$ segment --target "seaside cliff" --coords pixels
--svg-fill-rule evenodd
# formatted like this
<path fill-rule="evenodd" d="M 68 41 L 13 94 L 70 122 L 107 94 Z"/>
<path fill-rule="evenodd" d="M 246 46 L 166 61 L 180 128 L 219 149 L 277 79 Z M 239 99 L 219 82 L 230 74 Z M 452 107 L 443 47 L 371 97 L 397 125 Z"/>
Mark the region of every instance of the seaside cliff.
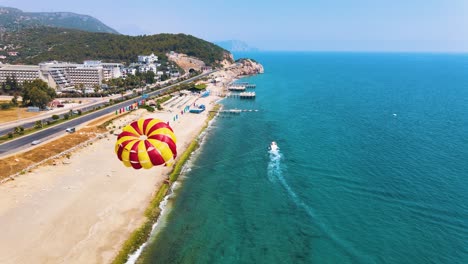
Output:
<path fill-rule="evenodd" d="M 251 59 L 246 59 L 242 58 L 244 59 L 240 59 L 232 66 L 225 70 L 234 73 L 235 76 L 239 77 L 243 76 L 259 74 L 264 73 L 264 69 L 263 66 L 259 63 Z"/>
<path fill-rule="evenodd" d="M 251 59 L 240 59 L 233 63 L 228 63 L 224 64 L 224 70 L 213 73 L 213 76 L 218 80 L 223 83 L 228 84 L 235 80 L 244 76 L 254 75 L 264 73 L 264 69 L 261 64 Z"/>
<path fill-rule="evenodd" d="M 238 60 L 233 63 L 234 59 L 231 53 L 225 52 L 223 60 L 219 62 L 224 68 L 223 72 L 228 76 L 236 78 L 244 76 L 253 75 L 257 74 L 264 73 L 264 69 L 261 64 L 252 59 L 244 58 Z M 198 71 L 203 71 L 203 67 L 207 66 L 201 59 L 189 56 L 185 54 L 171 53 L 167 54 L 169 60 L 173 61 L 180 67 L 187 71 L 194 69 Z"/>

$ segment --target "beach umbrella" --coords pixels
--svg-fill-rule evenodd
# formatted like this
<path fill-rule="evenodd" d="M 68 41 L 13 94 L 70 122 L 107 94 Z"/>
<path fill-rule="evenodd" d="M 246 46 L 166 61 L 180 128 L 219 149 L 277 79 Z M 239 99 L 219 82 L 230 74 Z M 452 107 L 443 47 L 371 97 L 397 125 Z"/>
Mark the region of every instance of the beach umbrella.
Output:
<path fill-rule="evenodd" d="M 150 119 L 140 119 L 131 123 L 123 128 L 117 139 L 115 146 L 115 151 L 119 159 L 125 166 L 137 169 L 143 168 L 148 169 L 158 165 L 171 165 L 177 155 L 176 144 L 176 137 L 171 127 L 166 123 L 161 120 L 149 118 Z"/>

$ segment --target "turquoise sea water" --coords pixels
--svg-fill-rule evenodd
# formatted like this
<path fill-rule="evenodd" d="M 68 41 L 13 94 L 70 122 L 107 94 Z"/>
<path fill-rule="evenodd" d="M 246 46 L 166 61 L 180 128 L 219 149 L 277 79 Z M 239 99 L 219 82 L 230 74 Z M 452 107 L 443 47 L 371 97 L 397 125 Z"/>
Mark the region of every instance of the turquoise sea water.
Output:
<path fill-rule="evenodd" d="M 348 53 L 258 53 L 247 55 L 264 64 L 265 74 L 242 79 L 257 84 L 255 100 L 225 99 L 224 108 L 259 109 L 231 117 L 220 116 L 208 132 L 204 145 L 172 202 L 173 207 L 166 225 L 145 250 L 140 261 L 144 263 L 468 263 L 468 55 Z M 268 150 L 271 141 L 278 142 L 280 150 L 277 154 Z"/>

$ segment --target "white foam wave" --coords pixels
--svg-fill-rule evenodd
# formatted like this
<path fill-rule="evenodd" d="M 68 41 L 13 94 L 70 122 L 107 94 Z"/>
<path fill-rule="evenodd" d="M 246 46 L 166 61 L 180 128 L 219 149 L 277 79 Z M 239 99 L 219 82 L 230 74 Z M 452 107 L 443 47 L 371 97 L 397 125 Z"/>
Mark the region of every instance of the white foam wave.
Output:
<path fill-rule="evenodd" d="M 166 211 L 169 209 L 167 205 L 168 205 L 169 199 L 174 195 L 174 191 L 178 186 L 178 182 L 174 182 L 172 186 L 169 191 L 169 194 L 165 196 L 163 200 L 160 202 L 159 207 L 161 211 L 157 221 L 153 224 L 151 234 L 151 238 L 155 235 L 157 228 L 159 228 L 162 223 L 164 219 L 164 216 L 166 216 Z M 141 245 L 134 253 L 130 254 L 126 263 L 127 264 L 135 264 L 138 259 L 140 256 L 143 250 L 147 245 L 149 241 L 147 241 Z"/>

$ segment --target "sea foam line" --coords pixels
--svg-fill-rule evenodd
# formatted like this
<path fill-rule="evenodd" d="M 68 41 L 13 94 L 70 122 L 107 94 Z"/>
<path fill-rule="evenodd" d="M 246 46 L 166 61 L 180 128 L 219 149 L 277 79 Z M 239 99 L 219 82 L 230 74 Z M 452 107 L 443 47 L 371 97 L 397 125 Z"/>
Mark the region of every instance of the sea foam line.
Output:
<path fill-rule="evenodd" d="M 347 255 L 358 263 L 374 263 L 374 260 L 370 257 L 362 254 L 358 254 L 347 242 L 342 240 L 329 228 L 322 222 L 308 205 L 302 201 L 298 195 L 294 191 L 287 182 L 283 175 L 284 167 L 281 162 L 283 155 L 281 154 L 279 149 L 274 150 L 269 150 L 270 160 L 268 164 L 267 176 L 270 181 L 273 182 L 279 181 L 290 197 L 297 206 L 301 208 L 306 212 L 316 225 L 322 232 L 326 236 Z M 365 261 L 362 261 L 364 257 Z"/>
<path fill-rule="evenodd" d="M 174 182 L 171 186 L 169 190 L 169 194 L 165 196 L 163 200 L 160 202 L 159 207 L 161 211 L 159 216 L 156 222 L 152 225 L 152 229 L 151 234 L 149 239 L 155 235 L 158 227 L 161 223 L 163 220 L 166 213 L 170 208 L 168 208 L 168 203 L 170 198 L 174 196 L 174 192 L 178 186 L 178 182 Z M 134 252 L 135 253 L 130 254 L 126 263 L 127 264 L 135 264 L 138 259 L 140 256 L 143 250 L 147 245 L 149 240 L 145 242 Z"/>

